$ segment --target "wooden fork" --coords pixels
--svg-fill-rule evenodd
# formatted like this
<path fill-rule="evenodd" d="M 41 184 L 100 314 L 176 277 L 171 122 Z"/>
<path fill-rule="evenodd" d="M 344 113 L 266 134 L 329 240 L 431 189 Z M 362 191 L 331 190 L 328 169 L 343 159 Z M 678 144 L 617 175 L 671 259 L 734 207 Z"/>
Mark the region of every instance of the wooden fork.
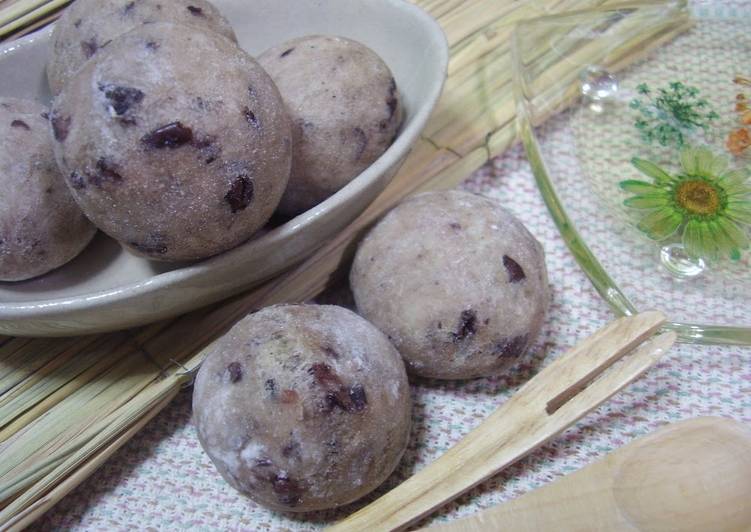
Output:
<path fill-rule="evenodd" d="M 672 332 L 661 334 L 644 343 L 665 321 L 665 316 L 654 310 L 633 316 L 620 318 L 601 329 L 550 364 L 478 426 L 438 459 L 385 495 L 327 530 L 333 531 L 394 530 L 405 527 L 488 478 L 550 440 L 637 378 L 659 360 L 675 341 L 676 335 Z M 621 362 L 604 374 L 606 370 L 622 358 Z"/>

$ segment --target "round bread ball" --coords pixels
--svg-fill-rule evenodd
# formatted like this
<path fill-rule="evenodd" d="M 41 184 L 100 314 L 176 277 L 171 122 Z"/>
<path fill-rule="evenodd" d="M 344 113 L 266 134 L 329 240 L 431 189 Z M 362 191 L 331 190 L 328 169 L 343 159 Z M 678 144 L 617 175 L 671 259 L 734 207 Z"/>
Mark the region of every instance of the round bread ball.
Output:
<path fill-rule="evenodd" d="M 247 54 L 221 35 L 167 23 L 146 24 L 116 39 L 78 72 L 54 103 L 51 118 L 57 159 L 76 201 L 95 225 L 140 255 L 159 260 L 192 260 L 210 256 L 240 244 L 265 224 L 277 206 L 286 185 L 291 165 L 290 123 L 278 91 L 264 70 Z"/>
<path fill-rule="evenodd" d="M 288 108 L 293 124 L 293 162 L 290 181 L 279 208 L 281 214 L 292 215 L 299 214 L 324 200 L 343 187 L 375 161 L 392 144 L 402 120 L 402 107 L 395 80 L 387 65 L 371 50 L 362 44 L 342 37 L 308 36 L 285 42 L 266 51 L 257 58 L 259 62 L 276 83 Z"/>
<path fill-rule="evenodd" d="M 406 200 L 382 219 L 359 246 L 350 275 L 350 283 L 359 313 L 386 333 L 403 356 L 410 372 L 416 375 L 442 379 L 465 379 L 498 374 L 518 360 L 538 336 L 549 301 L 547 274 L 542 247 L 518 219 L 494 201 L 481 196 L 459 191 L 447 191 L 421 194 Z"/>
<path fill-rule="evenodd" d="M 219 472 L 231 486 L 273 510 L 300 512 L 333 508 L 356 500 L 380 485 L 396 467 L 407 445 L 410 429 L 411 399 L 404 365 L 399 354 L 380 331 L 359 316 L 341 307 L 321 305 L 284 305 L 267 308 L 247 316 L 212 346 L 197 375 L 193 398 L 193 414 L 200 442 Z"/>
<path fill-rule="evenodd" d="M 48 115 L 46 107 L 31 101 L 0 97 L 0 199 L 0 281 L 19 281 L 39 276 L 68 262 L 80 253 L 94 236 L 96 229 L 86 218 L 71 196 L 57 167 L 48 130 Z"/>
<path fill-rule="evenodd" d="M 53 95 L 57 95 L 87 60 L 96 55 L 98 51 L 108 46 L 113 39 L 145 23 L 162 22 L 171 22 L 193 27 L 200 30 L 216 32 L 234 41 L 236 37 L 230 25 L 213 5 L 205 0 L 77 0 L 65 10 L 54 27 L 51 37 L 51 47 L 47 70 L 47 78 Z"/>

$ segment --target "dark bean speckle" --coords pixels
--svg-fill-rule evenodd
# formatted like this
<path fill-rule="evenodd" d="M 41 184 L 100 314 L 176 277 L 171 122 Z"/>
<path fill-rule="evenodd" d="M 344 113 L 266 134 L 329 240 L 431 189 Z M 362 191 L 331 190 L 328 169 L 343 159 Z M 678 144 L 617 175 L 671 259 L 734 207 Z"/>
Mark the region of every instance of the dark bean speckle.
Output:
<path fill-rule="evenodd" d="M 93 37 L 87 41 L 81 41 L 80 46 L 81 46 L 81 50 L 85 58 L 88 59 L 92 57 L 97 51 L 99 47 L 94 37 Z"/>
<path fill-rule="evenodd" d="M 79 28 L 81 26 L 82 20 L 83 19 L 77 19 L 73 24 L 75 28 Z"/>
<path fill-rule="evenodd" d="M 294 51 L 294 47 L 292 48 L 290 48 L 281 53 L 280 56 L 282 58 L 287 56 L 293 52 Z"/>
<path fill-rule="evenodd" d="M 336 438 L 337 437 L 332 437 L 332 438 L 326 441 L 325 444 L 327 448 L 326 452 L 330 455 L 335 455 L 339 454 L 338 448 L 339 446 L 338 442 Z"/>
<path fill-rule="evenodd" d="M 68 136 L 72 120 L 70 116 L 63 116 L 53 112 L 51 119 L 51 123 L 53 130 L 54 138 L 59 142 L 63 142 Z"/>
<path fill-rule="evenodd" d="M 303 490 L 299 483 L 292 478 L 290 478 L 286 472 L 280 472 L 273 478 L 273 491 L 275 492 L 280 503 L 292 507 L 297 506 L 301 501 L 301 497 Z"/>
<path fill-rule="evenodd" d="M 39 115 L 45 120 L 49 120 L 49 113 L 45 111 L 46 112 L 43 112 Z"/>
<path fill-rule="evenodd" d="M 165 237 L 159 233 L 153 233 L 147 237 L 147 239 L 143 242 L 136 242 L 132 241 L 128 244 L 141 252 L 148 255 L 164 255 L 168 250 Z"/>
<path fill-rule="evenodd" d="M 343 389 L 340 388 L 338 389 L 327 392 L 325 396 L 325 400 L 326 412 L 331 412 L 335 408 L 339 408 L 345 411 L 349 410 L 348 405 L 349 401 Z"/>
<path fill-rule="evenodd" d="M 469 309 L 461 312 L 459 320 L 459 324 L 456 332 L 452 334 L 454 342 L 459 342 L 473 335 L 476 331 L 477 314 L 474 310 Z"/>
<path fill-rule="evenodd" d="M 241 380 L 243 375 L 243 370 L 242 365 L 238 362 L 231 362 L 227 367 L 227 371 L 229 376 L 229 380 L 231 383 L 235 383 Z"/>
<path fill-rule="evenodd" d="M 396 84 L 394 78 L 391 78 L 389 85 L 388 94 L 386 100 L 386 104 L 389 112 L 388 117 L 389 121 L 394 117 L 398 102 L 396 94 Z"/>
<path fill-rule="evenodd" d="M 108 182 L 116 183 L 121 181 L 124 179 L 118 170 L 118 166 L 110 160 L 106 158 L 101 158 L 97 160 L 96 167 L 96 172 L 87 175 L 91 183 L 98 187 L 100 187 L 103 183 Z"/>
<path fill-rule="evenodd" d="M 199 150 L 204 160 L 205 164 L 210 164 L 216 160 L 221 155 L 222 149 L 216 142 L 216 137 L 212 136 L 203 136 L 205 137 L 195 138 L 192 145 Z"/>
<path fill-rule="evenodd" d="M 449 227 L 454 230 L 457 231 L 461 230 L 462 228 L 461 224 L 460 224 L 456 222 L 451 222 L 450 224 L 449 222 Z"/>
<path fill-rule="evenodd" d="M 308 369 L 308 373 L 313 376 L 318 384 L 327 387 L 339 387 L 342 383 L 338 376 L 328 364 L 322 363 L 315 363 Z"/>
<path fill-rule="evenodd" d="M 10 126 L 13 128 L 18 128 L 26 130 L 26 131 L 30 131 L 30 128 L 27 123 L 22 120 L 16 119 L 11 122 Z"/>
<path fill-rule="evenodd" d="M 135 2 L 133 1 L 129 2 L 123 7 L 123 13 L 127 15 L 128 14 L 132 11 L 135 6 Z"/>
<path fill-rule="evenodd" d="M 205 16 L 203 12 L 202 8 L 194 6 L 187 6 L 188 11 L 193 15 L 196 16 L 201 16 L 201 17 Z"/>
<path fill-rule="evenodd" d="M 244 176 L 238 176 L 233 182 L 229 191 L 225 194 L 224 199 L 228 203 L 233 214 L 241 210 L 244 210 L 252 201 L 254 193 L 254 188 L 253 181 Z"/>
<path fill-rule="evenodd" d="M 256 130 L 261 130 L 261 126 L 260 122 L 257 118 L 253 111 L 249 109 L 246 105 L 243 109 L 243 113 L 247 122 Z"/>
<path fill-rule="evenodd" d="M 506 255 L 503 255 L 503 263 L 507 271 L 508 275 L 508 279 L 510 283 L 515 283 L 520 282 L 526 278 L 525 272 L 521 266 L 513 259 Z"/>
<path fill-rule="evenodd" d="M 323 408 L 325 413 L 330 413 L 336 408 L 346 412 L 361 412 L 367 406 L 367 398 L 363 386 L 358 383 L 349 388 L 343 384 L 340 378 L 328 364 L 322 363 L 315 363 L 308 369 L 308 373 L 312 375 L 317 383 L 326 390 Z"/>
<path fill-rule="evenodd" d="M 509 339 L 506 339 L 498 343 L 495 347 L 494 354 L 500 358 L 517 358 L 523 354 L 526 349 L 528 341 L 528 334 L 515 336 Z"/>
<path fill-rule="evenodd" d="M 98 88 L 103 93 L 108 102 L 107 108 L 117 116 L 121 116 L 128 112 L 133 106 L 139 103 L 143 100 L 144 94 L 141 90 L 133 87 L 121 86 L 113 84 L 99 83 Z"/>
<path fill-rule="evenodd" d="M 212 145 L 216 140 L 215 136 L 211 135 L 207 136 L 197 137 L 193 139 L 192 145 L 199 150 L 204 149 Z"/>
<path fill-rule="evenodd" d="M 273 396 L 276 392 L 276 384 L 275 379 L 271 378 L 266 380 L 264 384 L 264 388 Z"/>
<path fill-rule="evenodd" d="M 149 41 L 145 43 L 146 48 L 152 51 L 156 51 L 160 46 L 160 44 L 156 41 L 151 40 L 153 41 Z"/>
<path fill-rule="evenodd" d="M 349 392 L 349 396 L 353 409 L 358 412 L 364 410 L 367 404 L 367 399 L 364 387 L 360 384 L 356 384 L 350 388 Z"/>
<path fill-rule="evenodd" d="M 159 149 L 167 148 L 174 149 L 179 147 L 189 142 L 193 139 L 193 133 L 191 128 L 184 125 L 178 121 L 159 127 L 143 137 L 140 141 L 150 148 Z"/>
<path fill-rule="evenodd" d="M 291 440 L 283 446 L 281 450 L 284 457 L 289 458 L 300 458 L 300 453 L 301 447 L 300 443 L 294 440 Z"/>
<path fill-rule="evenodd" d="M 69 181 L 72 187 L 73 188 L 78 190 L 82 189 L 86 187 L 86 183 L 84 178 L 79 172 L 73 171 L 69 176 Z"/>
<path fill-rule="evenodd" d="M 356 127 L 352 130 L 353 132 L 353 139 L 355 143 L 356 147 L 355 156 L 355 160 L 358 161 L 362 156 L 367 146 L 368 142 L 368 138 L 365 132 L 360 127 Z"/>

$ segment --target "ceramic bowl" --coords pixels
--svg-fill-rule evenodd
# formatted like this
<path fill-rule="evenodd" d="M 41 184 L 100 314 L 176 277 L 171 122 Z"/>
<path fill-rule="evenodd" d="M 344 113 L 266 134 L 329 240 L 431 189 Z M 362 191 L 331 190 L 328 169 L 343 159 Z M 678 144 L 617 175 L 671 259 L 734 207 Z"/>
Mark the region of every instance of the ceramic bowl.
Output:
<path fill-rule="evenodd" d="M 25 282 L 0 283 L 0 333 L 29 336 L 61 336 L 108 331 L 144 324 L 176 315 L 218 301 L 269 278 L 305 258 L 354 219 L 389 183 L 418 137 L 440 95 L 446 74 L 448 55 L 447 43 L 439 25 L 422 10 L 403 0 L 334 0 L 307 2 L 296 0 L 215 0 L 215 4 L 231 22 L 242 48 L 255 55 L 285 40 L 309 34 L 331 34 L 355 39 L 370 47 L 384 59 L 396 78 L 407 116 L 395 143 L 356 179 L 321 204 L 277 227 L 269 228 L 239 247 L 198 263 L 172 264 L 152 262 L 135 256 L 101 233 L 78 258 L 51 273 Z M 51 31 L 50 27 L 0 47 L 0 95 L 35 99 L 46 104 L 51 98 L 46 82 L 45 65 Z"/>

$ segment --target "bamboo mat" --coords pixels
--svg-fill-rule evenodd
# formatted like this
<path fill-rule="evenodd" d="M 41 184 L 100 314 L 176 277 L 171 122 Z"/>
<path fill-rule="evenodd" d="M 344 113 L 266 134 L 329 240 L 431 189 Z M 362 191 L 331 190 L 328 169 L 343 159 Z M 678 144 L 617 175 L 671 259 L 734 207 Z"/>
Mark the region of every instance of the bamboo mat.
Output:
<path fill-rule="evenodd" d="M 254 290 L 221 303 L 174 319 L 127 331 L 68 339 L 0 338 L 0 526 L 21 527 L 31 522 L 89 475 L 174 397 L 181 387 L 189 384 L 207 345 L 247 312 L 274 303 L 307 301 L 318 294 L 344 270 L 358 237 L 380 216 L 407 195 L 415 192 L 454 187 L 491 157 L 507 149 L 515 140 L 515 110 L 511 82 L 512 71 L 509 44 L 514 23 L 522 19 L 601 4 L 602 0 L 549 0 L 543 1 L 484 0 L 418 0 L 418 4 L 430 12 L 444 28 L 450 48 L 449 72 L 443 96 L 424 132 L 393 182 L 359 218 L 301 265 Z M 66 2 L 49 2 L 32 13 L 42 16 L 3 34 L 3 13 L 40 0 L 6 0 L 0 3 L 0 35 L 17 36 L 56 15 L 43 10 Z M 630 57 L 619 57 L 619 67 L 628 64 Z M 604 59 L 591 50 L 593 62 Z M 541 46 L 540 56 L 550 52 Z M 639 42 L 642 50 L 650 43 Z"/>

